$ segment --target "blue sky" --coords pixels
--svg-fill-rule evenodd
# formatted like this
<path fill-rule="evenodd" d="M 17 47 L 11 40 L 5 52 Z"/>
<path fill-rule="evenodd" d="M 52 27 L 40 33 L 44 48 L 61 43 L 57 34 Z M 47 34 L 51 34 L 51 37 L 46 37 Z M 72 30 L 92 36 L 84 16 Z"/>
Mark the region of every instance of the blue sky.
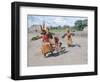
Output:
<path fill-rule="evenodd" d="M 30 26 L 34 24 L 40 25 L 41 23 L 41 26 L 44 20 L 47 26 L 56 26 L 61 25 L 61 26 L 65 25 L 74 26 L 75 21 L 78 20 L 83 20 L 88 18 L 86 17 L 80 17 L 66 16 L 48 16 L 34 15 L 28 15 L 27 19 L 28 25 L 28 27 L 32 27 Z"/>

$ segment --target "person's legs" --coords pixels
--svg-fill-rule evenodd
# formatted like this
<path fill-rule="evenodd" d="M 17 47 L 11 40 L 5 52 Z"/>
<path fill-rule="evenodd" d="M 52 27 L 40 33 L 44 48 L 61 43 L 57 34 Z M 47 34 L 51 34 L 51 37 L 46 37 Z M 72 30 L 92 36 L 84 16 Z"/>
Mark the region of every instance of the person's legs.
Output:
<path fill-rule="evenodd" d="M 72 45 L 72 38 L 68 38 L 67 41 L 68 48 L 69 47 L 73 46 Z"/>

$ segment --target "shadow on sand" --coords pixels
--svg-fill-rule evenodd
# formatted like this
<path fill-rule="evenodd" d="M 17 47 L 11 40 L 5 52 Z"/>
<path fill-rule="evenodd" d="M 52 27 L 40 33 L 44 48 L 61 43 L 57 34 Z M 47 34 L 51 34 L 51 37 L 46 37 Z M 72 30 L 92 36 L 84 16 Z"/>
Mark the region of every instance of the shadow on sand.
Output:
<path fill-rule="evenodd" d="M 69 52 L 70 51 L 66 51 L 65 47 L 62 47 L 60 52 L 53 53 L 48 55 L 48 57 L 55 57 L 61 55 L 62 55 Z"/>
<path fill-rule="evenodd" d="M 74 44 L 69 47 L 82 47 L 78 44 Z"/>

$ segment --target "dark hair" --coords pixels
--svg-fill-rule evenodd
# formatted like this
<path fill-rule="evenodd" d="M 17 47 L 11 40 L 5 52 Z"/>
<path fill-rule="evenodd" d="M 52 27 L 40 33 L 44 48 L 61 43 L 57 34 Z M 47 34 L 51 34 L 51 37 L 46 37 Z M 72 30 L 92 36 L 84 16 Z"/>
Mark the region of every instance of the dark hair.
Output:
<path fill-rule="evenodd" d="M 48 36 L 50 39 L 53 39 L 53 37 L 51 33 L 49 31 Z"/>
<path fill-rule="evenodd" d="M 56 43 L 60 42 L 59 41 L 59 38 L 58 37 L 54 37 Z"/>
<path fill-rule="evenodd" d="M 46 33 L 46 31 L 44 30 L 42 30 L 41 34 L 45 35 Z"/>
<path fill-rule="evenodd" d="M 71 30 L 67 30 L 68 34 L 70 31 Z"/>

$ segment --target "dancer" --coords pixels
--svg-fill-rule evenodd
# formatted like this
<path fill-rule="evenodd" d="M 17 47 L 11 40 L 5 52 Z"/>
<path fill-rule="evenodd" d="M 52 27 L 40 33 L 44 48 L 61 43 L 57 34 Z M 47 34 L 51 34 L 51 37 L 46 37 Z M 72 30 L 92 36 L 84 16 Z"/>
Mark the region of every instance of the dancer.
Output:
<path fill-rule="evenodd" d="M 72 34 L 68 29 L 67 33 L 65 33 L 62 37 L 62 38 L 66 38 L 68 48 L 69 47 L 73 46 L 72 45 Z"/>

